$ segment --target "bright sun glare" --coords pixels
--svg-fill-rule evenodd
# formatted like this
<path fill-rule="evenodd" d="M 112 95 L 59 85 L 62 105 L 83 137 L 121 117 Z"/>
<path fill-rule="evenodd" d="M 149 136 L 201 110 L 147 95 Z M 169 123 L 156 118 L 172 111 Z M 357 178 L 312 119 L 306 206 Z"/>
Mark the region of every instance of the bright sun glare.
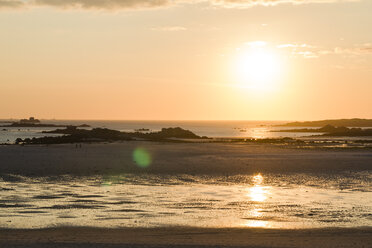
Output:
<path fill-rule="evenodd" d="M 266 43 L 262 42 L 256 42 L 255 44 L 251 45 L 246 49 L 245 49 L 238 54 L 235 64 L 235 74 L 237 83 L 239 87 L 252 89 L 259 90 L 271 90 L 275 88 L 280 72 L 281 68 L 280 67 L 281 65 L 277 54 L 266 47 Z"/>

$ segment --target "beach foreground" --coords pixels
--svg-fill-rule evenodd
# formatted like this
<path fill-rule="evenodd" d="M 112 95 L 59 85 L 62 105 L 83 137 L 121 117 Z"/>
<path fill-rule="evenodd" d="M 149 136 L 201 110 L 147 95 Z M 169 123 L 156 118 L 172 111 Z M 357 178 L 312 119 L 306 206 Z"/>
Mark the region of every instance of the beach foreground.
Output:
<path fill-rule="evenodd" d="M 372 228 L 338 229 L 313 229 L 283 230 L 257 229 L 253 228 L 245 229 L 208 229 L 179 227 L 157 228 L 111 229 L 62 227 L 60 228 L 40 229 L 28 230 L 6 229 L 0 230 L 0 246 L 5 248 L 22 247 L 103 247 L 261 247 L 316 247 L 320 248 L 343 247 L 371 247 L 372 239 Z"/>
<path fill-rule="evenodd" d="M 12 174 L 29 176 L 72 175 L 83 175 L 129 173 L 183 174 L 216 175 L 229 175 L 259 173 L 335 173 L 349 171 L 363 171 L 372 169 L 372 153 L 370 149 L 347 149 L 337 148 L 333 149 L 321 148 L 308 149 L 288 148 L 284 145 L 279 146 L 264 144 L 263 145 L 231 143 L 183 143 L 161 142 L 148 142 L 132 141 L 130 142 L 99 144 L 83 144 L 81 148 L 73 144 L 60 145 L 0 146 L 0 174 Z M 149 160 L 145 167 L 135 162 L 133 155 L 139 149 L 145 152 Z"/>
<path fill-rule="evenodd" d="M 1 210 L 0 248 L 87 247 L 285 247 L 371 247 L 372 239 L 370 205 L 372 153 L 369 149 L 306 149 L 282 146 L 229 143 L 167 143 L 138 141 L 117 143 L 99 144 L 35 146 L 0 146 Z"/>

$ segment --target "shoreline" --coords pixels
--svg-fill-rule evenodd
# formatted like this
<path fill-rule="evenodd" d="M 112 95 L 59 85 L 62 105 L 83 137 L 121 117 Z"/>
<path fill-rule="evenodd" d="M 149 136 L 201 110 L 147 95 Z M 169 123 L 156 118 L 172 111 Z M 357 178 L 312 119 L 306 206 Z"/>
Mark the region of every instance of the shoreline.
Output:
<path fill-rule="evenodd" d="M 333 228 L 311 229 L 280 229 L 240 228 L 204 228 L 182 227 L 138 228 L 128 228 L 112 229 L 80 227 L 55 227 L 57 228 L 35 229 L 0 229 L 0 246 L 5 247 L 99 247 L 204 247 L 269 247 L 330 247 L 368 247 L 372 242 L 372 228 L 368 227 L 354 228 Z"/>

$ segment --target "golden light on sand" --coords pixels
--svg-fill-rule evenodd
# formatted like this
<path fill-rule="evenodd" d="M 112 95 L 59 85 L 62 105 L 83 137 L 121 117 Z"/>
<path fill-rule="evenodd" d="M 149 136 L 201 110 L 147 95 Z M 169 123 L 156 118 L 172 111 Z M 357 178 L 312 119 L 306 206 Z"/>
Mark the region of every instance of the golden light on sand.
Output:
<path fill-rule="evenodd" d="M 262 202 L 266 200 L 267 198 L 265 189 L 262 186 L 256 185 L 255 186 L 250 188 L 250 197 L 252 201 L 258 202 Z"/>
<path fill-rule="evenodd" d="M 267 91 L 274 90 L 277 86 L 278 79 L 279 79 L 282 67 L 280 59 L 278 55 L 275 51 L 268 48 L 266 42 L 254 42 L 249 44 L 249 46 L 239 51 L 235 60 L 234 67 L 234 72 L 236 80 L 237 87 L 252 89 L 252 90 Z"/>
<path fill-rule="evenodd" d="M 257 206 L 249 212 L 248 213 L 248 219 L 244 221 L 241 226 L 250 227 L 254 227 L 269 228 L 271 223 L 268 221 L 258 219 L 263 216 L 262 211 L 261 213 L 262 209 L 258 206 L 267 199 L 268 189 L 268 187 L 262 186 L 262 184 L 264 180 L 263 176 L 261 174 L 257 174 L 252 177 L 252 181 L 254 185 L 254 186 L 248 189 L 249 193 L 246 195 L 254 202 L 256 202 L 255 206 Z"/>
<path fill-rule="evenodd" d="M 253 181 L 255 185 L 259 185 L 262 184 L 263 180 L 263 176 L 260 174 L 258 174 L 253 177 Z"/>
<path fill-rule="evenodd" d="M 249 220 L 244 223 L 243 224 L 244 227 L 255 227 L 266 228 L 270 227 L 268 221 L 254 220 Z"/>
<path fill-rule="evenodd" d="M 258 202 L 262 202 L 266 200 L 267 198 L 267 188 L 261 185 L 263 182 L 263 178 L 261 174 L 257 174 L 259 175 L 255 175 L 252 180 L 253 180 L 254 186 L 250 188 L 249 189 L 249 194 L 248 194 L 252 201 Z"/>

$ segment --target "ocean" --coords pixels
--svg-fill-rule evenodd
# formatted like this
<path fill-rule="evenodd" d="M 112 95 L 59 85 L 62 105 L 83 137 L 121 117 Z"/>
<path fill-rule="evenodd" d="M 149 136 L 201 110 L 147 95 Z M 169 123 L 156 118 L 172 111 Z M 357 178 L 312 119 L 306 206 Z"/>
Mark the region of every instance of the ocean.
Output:
<path fill-rule="evenodd" d="M 136 129 L 144 128 L 153 131 L 159 131 L 163 128 L 174 127 L 180 127 L 191 131 L 200 136 L 205 136 L 215 138 L 236 138 L 240 137 L 255 138 L 271 138 L 290 137 L 294 138 L 299 137 L 304 137 L 318 134 L 320 133 L 301 133 L 279 132 L 270 132 L 274 130 L 287 129 L 283 127 L 279 127 L 275 126 L 286 122 L 281 121 L 104 121 L 82 120 L 41 120 L 42 123 L 53 124 L 75 125 L 88 124 L 93 128 L 97 127 L 106 128 L 128 132 L 132 132 Z M 49 131 L 57 128 L 0 128 L 0 143 L 13 143 L 18 138 L 29 138 L 46 136 L 47 135 L 40 132 L 45 131 Z M 8 124 L 0 121 L 0 125 Z M 53 134 L 48 134 L 48 136 L 53 136 Z"/>

